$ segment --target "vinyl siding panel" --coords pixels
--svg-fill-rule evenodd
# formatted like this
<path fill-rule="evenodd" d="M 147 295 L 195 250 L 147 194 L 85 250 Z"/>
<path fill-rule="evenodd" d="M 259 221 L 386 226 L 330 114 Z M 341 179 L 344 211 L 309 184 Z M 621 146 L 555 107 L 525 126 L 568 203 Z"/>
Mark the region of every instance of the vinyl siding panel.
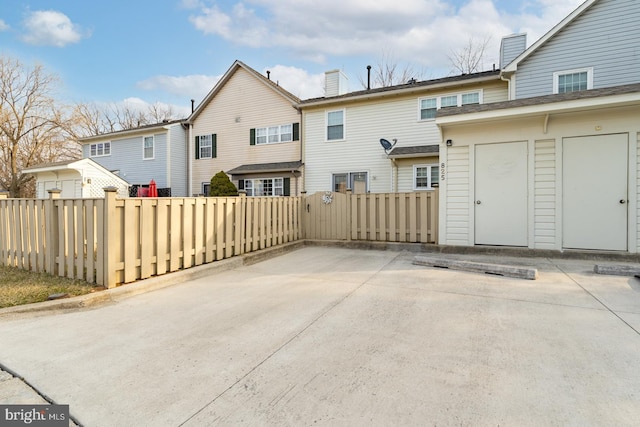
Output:
<path fill-rule="evenodd" d="M 500 68 L 503 68 L 507 65 L 523 52 L 526 48 L 526 34 L 520 34 L 512 36 L 503 38 L 501 45 L 500 54 Z"/>
<path fill-rule="evenodd" d="M 219 171 L 228 171 L 241 165 L 296 161 L 301 160 L 301 141 L 296 141 L 273 144 L 250 145 L 250 129 L 301 122 L 300 115 L 291 103 L 282 96 L 242 68 L 238 68 L 231 77 L 195 120 L 193 124 L 193 136 L 208 134 L 217 134 L 217 158 L 193 160 L 193 185 L 191 192 L 196 195 L 201 192 L 202 182 L 207 182 Z M 194 140 L 187 142 L 195 147 Z M 237 185 L 237 180 L 233 182 Z"/>
<path fill-rule="evenodd" d="M 167 155 L 166 148 L 167 142 L 167 132 L 160 133 L 152 133 L 144 134 L 145 136 L 154 135 L 154 159 L 150 160 L 143 160 L 143 134 L 119 139 L 111 139 L 107 138 L 99 141 L 92 141 L 92 143 L 111 141 L 111 155 L 98 157 L 90 157 L 90 144 L 83 145 L 83 157 L 89 157 L 97 163 L 109 170 L 119 170 L 119 176 L 131 184 L 148 184 L 152 178 L 155 180 L 159 188 L 167 187 L 167 181 L 166 169 Z"/>
<path fill-rule="evenodd" d="M 636 181 L 636 192 L 637 196 L 636 209 L 637 236 L 636 248 L 640 253 L 640 131 L 636 135 L 637 152 L 636 159 L 637 159 L 636 164 L 637 169 L 636 170 L 637 174 Z"/>
<path fill-rule="evenodd" d="M 555 139 L 535 141 L 534 156 L 534 244 L 536 248 L 545 249 L 554 249 L 556 240 L 556 162 Z"/>
<path fill-rule="evenodd" d="M 507 100 L 507 82 L 498 81 L 477 85 L 473 85 L 445 91 L 426 91 L 422 94 L 398 95 L 372 101 L 345 102 L 334 107 L 306 107 L 303 111 L 305 155 L 305 187 L 308 193 L 332 190 L 332 177 L 333 173 L 358 172 L 369 172 L 369 191 L 375 193 L 393 191 L 392 174 L 392 164 L 379 143 L 379 139 L 398 140 L 396 147 L 406 147 L 422 145 L 439 145 L 442 138 L 434 120 L 419 120 L 419 100 L 423 98 L 444 96 L 470 92 L 483 89 L 483 103 Z M 345 139 L 338 141 L 326 141 L 325 117 L 327 112 L 345 108 Z M 403 163 L 398 172 L 398 191 L 412 191 L 412 165 L 423 162 L 414 160 L 407 164 L 404 159 L 398 161 Z M 438 163 L 438 158 L 434 157 L 424 163 Z"/>
<path fill-rule="evenodd" d="M 445 210 L 447 219 L 446 222 L 446 240 L 443 244 L 458 245 L 469 245 L 470 224 L 469 197 L 470 192 L 469 183 L 470 169 L 469 150 L 469 146 L 455 146 L 447 148 L 447 167 L 446 176 L 447 193 Z"/>
<path fill-rule="evenodd" d="M 433 157 L 427 157 L 411 159 L 400 159 L 397 161 L 398 165 L 398 181 L 397 192 L 414 192 L 414 165 L 434 165 L 437 169 L 438 165 L 439 157 L 435 156 Z M 431 191 L 429 190 L 419 190 L 422 191 Z"/>
<path fill-rule="evenodd" d="M 600 88 L 640 82 L 640 52 L 638 47 L 640 43 L 640 3 L 636 0 L 600 0 L 520 64 L 516 73 L 516 98 L 525 98 L 553 93 L 553 72 L 593 67 L 593 88 Z"/>
<path fill-rule="evenodd" d="M 184 197 L 189 195 L 187 180 L 187 154 L 186 147 L 187 131 L 180 125 L 173 125 L 169 131 L 170 143 L 167 147 L 166 154 L 168 159 L 167 166 L 167 174 L 170 174 L 171 182 L 172 196 L 177 197 Z"/>

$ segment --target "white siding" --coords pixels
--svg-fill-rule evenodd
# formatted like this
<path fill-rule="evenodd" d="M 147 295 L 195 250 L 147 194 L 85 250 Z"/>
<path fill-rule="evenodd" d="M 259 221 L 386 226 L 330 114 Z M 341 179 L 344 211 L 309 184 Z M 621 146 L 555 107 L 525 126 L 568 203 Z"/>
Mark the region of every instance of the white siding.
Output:
<path fill-rule="evenodd" d="M 534 247 L 544 249 L 554 249 L 556 242 L 556 165 L 555 139 L 535 141 L 534 194 Z"/>
<path fill-rule="evenodd" d="M 414 192 L 414 165 L 434 165 L 437 169 L 439 160 L 439 156 L 434 156 L 430 157 L 405 159 L 398 160 L 398 183 L 397 192 Z M 420 190 L 423 191 L 431 191 L 429 190 Z"/>
<path fill-rule="evenodd" d="M 593 67 L 593 88 L 600 88 L 640 82 L 640 56 L 637 51 L 640 40 L 640 0 L 601 0 L 593 5 L 581 16 L 558 33 L 518 66 L 516 74 L 516 98 L 525 98 L 553 93 L 553 72 Z"/>
<path fill-rule="evenodd" d="M 220 171 L 227 171 L 242 165 L 297 161 L 301 160 L 301 143 L 298 141 L 250 146 L 250 129 L 279 125 L 297 123 L 301 122 L 300 115 L 292 103 L 242 68 L 238 68 L 231 77 L 195 120 L 193 124 L 193 138 L 199 135 L 217 134 L 217 157 L 213 159 L 193 159 L 193 181 L 192 194 L 200 194 L 203 181 L 208 183 L 214 174 Z M 195 140 L 191 140 L 192 155 L 194 155 Z"/>
<path fill-rule="evenodd" d="M 639 253 L 640 251 L 640 131 L 636 135 L 637 148 L 637 152 L 636 159 L 637 157 L 636 170 L 637 174 L 636 181 L 636 192 L 637 196 L 636 209 L 637 237 L 636 248 Z"/>
<path fill-rule="evenodd" d="M 434 120 L 419 120 L 419 99 L 427 97 L 436 97 L 470 92 L 483 89 L 483 103 L 507 100 L 507 89 L 506 82 L 497 81 L 481 85 L 472 85 L 445 91 L 426 91 L 422 94 L 396 96 L 370 101 L 351 102 L 347 99 L 342 104 L 324 107 L 308 107 L 303 110 L 305 155 L 305 188 L 310 195 L 315 192 L 332 190 L 332 174 L 348 172 L 369 172 L 369 192 L 386 192 L 393 191 L 392 176 L 392 163 L 387 157 L 379 142 L 381 138 L 398 140 L 396 147 L 404 147 L 424 145 L 440 145 L 442 138 Z M 326 142 L 325 112 L 345 108 L 345 140 Z M 407 191 L 407 171 L 403 169 L 399 174 L 399 191 Z M 434 157 L 427 163 L 438 163 L 438 158 Z"/>
<path fill-rule="evenodd" d="M 470 186 L 470 163 L 469 154 L 470 146 L 456 146 L 447 148 L 446 181 L 446 240 L 442 243 L 452 245 L 469 245 L 470 221 L 470 207 L 469 202 Z"/>
<path fill-rule="evenodd" d="M 172 196 L 177 197 L 189 196 L 187 180 L 187 160 L 186 145 L 187 133 L 182 125 L 174 125 L 169 132 L 170 143 L 167 147 L 167 173 L 170 177 Z"/>

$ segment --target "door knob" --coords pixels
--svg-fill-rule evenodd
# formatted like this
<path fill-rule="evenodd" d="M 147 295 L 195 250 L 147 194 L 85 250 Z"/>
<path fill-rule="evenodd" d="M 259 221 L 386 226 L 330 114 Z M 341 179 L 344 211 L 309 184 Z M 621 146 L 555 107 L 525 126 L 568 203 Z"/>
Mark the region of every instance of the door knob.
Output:
<path fill-rule="evenodd" d="M 477 199 L 476 204 L 480 205 L 482 203 L 480 202 L 482 201 L 478 200 Z"/>
<path fill-rule="evenodd" d="M 619 203 L 621 204 L 625 204 L 626 202 L 626 200 L 624 199 L 620 199 Z"/>

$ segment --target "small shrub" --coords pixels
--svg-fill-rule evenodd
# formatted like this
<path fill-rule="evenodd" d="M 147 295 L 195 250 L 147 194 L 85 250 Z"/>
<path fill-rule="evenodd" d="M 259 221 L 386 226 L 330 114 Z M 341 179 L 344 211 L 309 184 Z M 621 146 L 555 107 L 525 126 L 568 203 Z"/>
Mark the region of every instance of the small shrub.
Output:
<path fill-rule="evenodd" d="M 227 175 L 227 174 L 222 171 L 220 171 L 211 178 L 210 185 L 209 196 L 215 197 L 219 197 L 238 196 L 238 191 L 235 185 L 231 181 Z"/>

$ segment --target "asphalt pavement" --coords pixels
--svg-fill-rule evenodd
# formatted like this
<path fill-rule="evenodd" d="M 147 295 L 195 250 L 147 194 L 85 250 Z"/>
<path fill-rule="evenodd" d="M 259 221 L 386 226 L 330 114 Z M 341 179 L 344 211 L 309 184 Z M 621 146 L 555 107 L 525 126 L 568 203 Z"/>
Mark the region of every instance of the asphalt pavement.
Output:
<path fill-rule="evenodd" d="M 0 403 L 31 403 L 30 398 L 70 405 L 70 413 L 79 424 L 90 426 L 311 425 L 527 425 L 637 425 L 640 418 L 640 278 L 593 274 L 594 260 L 578 260 L 477 255 L 438 255 L 462 260 L 534 267 L 539 271 L 537 281 L 414 265 L 415 252 L 306 247 L 251 265 L 233 264 L 175 285 L 147 286 L 142 293 L 104 299 L 93 305 L 22 313 L 0 310 L 0 365 L 21 378 L 0 371 Z"/>

